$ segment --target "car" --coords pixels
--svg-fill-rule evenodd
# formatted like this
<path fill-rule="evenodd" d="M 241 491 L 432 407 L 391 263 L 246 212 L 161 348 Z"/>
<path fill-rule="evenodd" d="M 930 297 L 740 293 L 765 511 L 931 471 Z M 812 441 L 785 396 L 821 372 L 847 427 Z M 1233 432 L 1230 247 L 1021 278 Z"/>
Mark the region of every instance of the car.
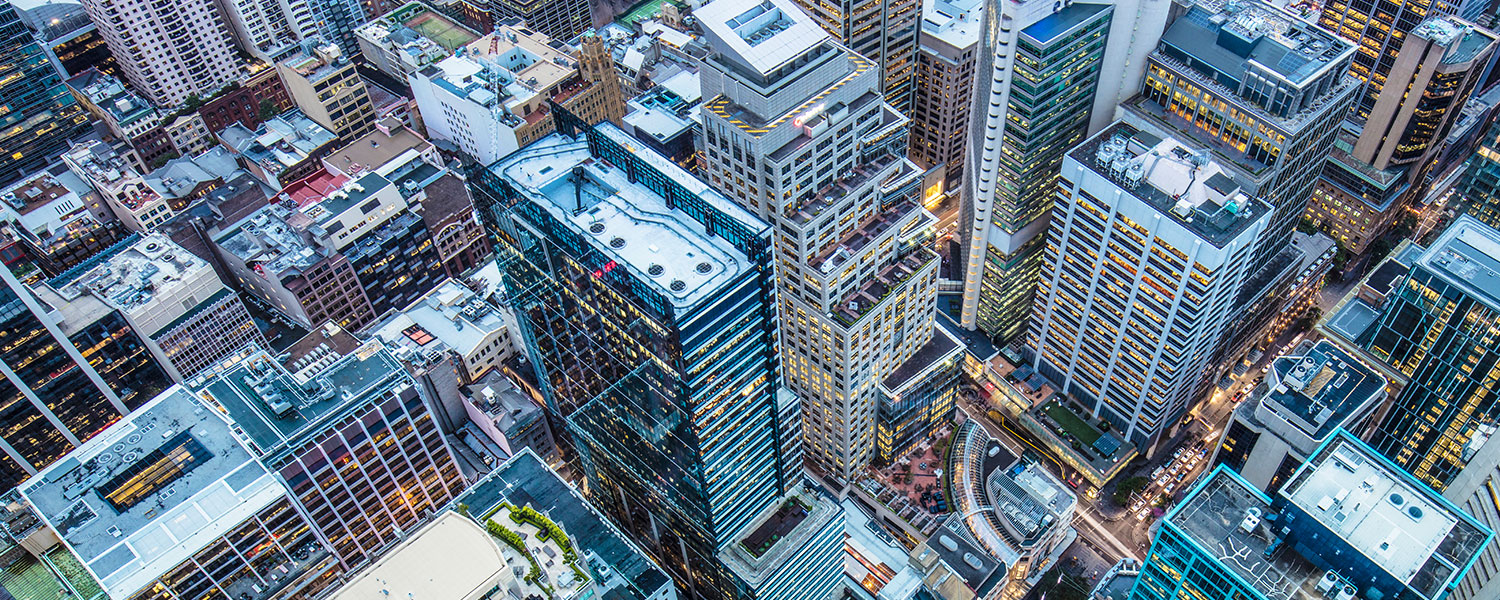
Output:
<path fill-rule="evenodd" d="M 1173 492 L 1175 488 L 1175 485 L 1169 485 L 1164 488 L 1164 494 L 1170 496 Z"/>
<path fill-rule="evenodd" d="M 1136 515 L 1137 521 L 1145 521 L 1147 517 L 1152 513 L 1150 507 L 1146 507 L 1139 510 Z"/>
<path fill-rule="evenodd" d="M 1184 472 L 1179 474 L 1174 478 L 1178 482 L 1182 482 L 1186 478 L 1187 472 Z"/>

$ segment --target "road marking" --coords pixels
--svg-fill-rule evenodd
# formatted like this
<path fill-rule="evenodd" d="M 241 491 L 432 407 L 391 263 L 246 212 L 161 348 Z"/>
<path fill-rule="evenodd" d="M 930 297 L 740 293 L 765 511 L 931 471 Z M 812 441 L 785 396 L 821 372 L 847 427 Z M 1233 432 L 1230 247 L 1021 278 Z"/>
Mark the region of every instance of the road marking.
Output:
<path fill-rule="evenodd" d="M 1102 525 L 1085 511 L 1077 511 L 1077 516 L 1089 525 L 1089 528 L 1102 535 L 1105 541 L 1109 542 L 1122 556 L 1140 560 L 1140 557 L 1130 548 L 1125 545 Z"/>

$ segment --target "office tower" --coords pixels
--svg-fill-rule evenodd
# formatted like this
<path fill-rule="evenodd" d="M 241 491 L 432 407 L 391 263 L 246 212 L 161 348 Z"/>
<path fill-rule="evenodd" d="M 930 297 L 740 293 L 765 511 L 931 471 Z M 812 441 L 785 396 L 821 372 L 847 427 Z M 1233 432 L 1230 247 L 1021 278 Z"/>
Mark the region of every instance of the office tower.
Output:
<path fill-rule="evenodd" d="M 1500 320 L 1500 232 L 1468 216 L 1461 216 L 1411 262 L 1405 276 L 1394 278 L 1381 306 L 1367 305 L 1347 315 L 1341 310 L 1329 319 L 1339 325 L 1336 332 L 1405 378 L 1403 388 L 1370 437 L 1373 446 L 1419 479 L 1441 491 L 1467 463 L 1463 450 L 1480 425 L 1494 422 L 1500 412 L 1495 396 L 1500 390 L 1500 340 L 1485 332 Z"/>
<path fill-rule="evenodd" d="M 908 455 L 922 442 L 932 439 L 943 426 L 952 422 L 959 381 L 965 367 L 966 348 L 962 342 L 942 325 L 935 324 L 931 339 L 910 359 L 878 383 L 882 401 L 877 419 L 876 443 L 878 459 L 885 464 L 891 464 Z"/>
<path fill-rule="evenodd" d="M 187 0 L 169 3 L 155 3 L 144 0 L 113 1 L 84 0 L 84 5 L 117 62 L 123 75 L 136 91 L 158 106 L 175 107 L 183 104 L 192 96 L 203 98 L 234 82 L 241 73 L 229 27 L 212 0 Z"/>
<path fill-rule="evenodd" d="M 0 190 L 0 219 L 10 223 L 0 227 L 8 230 L 8 238 L 19 243 L 29 261 L 39 272 L 18 272 L 24 267 L 16 266 L 18 278 L 25 282 L 34 276 L 54 277 L 115 244 L 128 235 L 123 226 L 101 203 L 98 193 L 61 162 L 57 162 L 32 176 Z"/>
<path fill-rule="evenodd" d="M 787 386 L 805 401 L 803 431 L 809 464 L 836 485 L 849 485 L 876 454 L 876 420 L 882 400 L 878 385 L 932 341 L 938 258 L 930 248 L 932 217 L 917 203 L 921 172 L 905 158 L 908 120 L 881 98 L 878 64 L 841 46 L 789 0 L 772 0 L 748 9 L 726 0 L 700 8 L 694 13 L 708 40 L 709 52 L 701 67 L 704 173 L 714 188 L 775 226 L 775 254 Z"/>
<path fill-rule="evenodd" d="M 908 155 L 914 163 L 925 169 L 944 168 L 943 192 L 956 195 L 962 180 L 964 155 L 969 128 L 974 78 L 983 12 L 980 0 L 928 0 L 923 2 L 912 104 L 908 114 L 912 120 Z"/>
<path fill-rule="evenodd" d="M 917 66 L 916 58 L 920 25 L 923 18 L 923 6 L 921 0 L 842 0 L 836 3 L 794 0 L 795 5 L 810 15 L 813 21 L 841 43 L 861 56 L 875 63 L 878 73 L 884 74 L 884 80 L 879 87 L 884 99 L 900 114 L 910 114 Z M 776 2 L 763 1 L 757 5 L 762 12 L 777 10 Z M 741 4 L 747 14 L 755 8 Z"/>
<path fill-rule="evenodd" d="M 1494 491 L 1500 484 L 1500 442 L 1495 442 L 1497 429 L 1494 425 L 1484 425 L 1479 428 L 1466 444 L 1464 452 L 1469 464 L 1443 489 L 1443 496 L 1491 530 L 1500 525 L 1500 504 L 1495 501 Z M 1460 580 L 1450 600 L 1474 600 L 1493 597 L 1500 591 L 1500 578 L 1492 567 L 1500 557 L 1500 548 L 1493 542 L 1481 552 L 1472 570 Z"/>
<path fill-rule="evenodd" d="M 1110 422 L 1121 437 L 1143 448 L 1154 444 L 1192 402 L 1208 363 L 1239 309 L 1233 302 L 1253 272 L 1253 250 L 1274 219 L 1273 210 L 1217 158 L 1195 151 L 1174 138 L 1163 138 L 1118 122 L 1069 151 L 1063 166 L 1047 251 L 1032 324 L 1032 366 L 1085 406 L 1087 411 Z"/>
<path fill-rule="evenodd" d="M 1337 429 L 1358 431 L 1386 399 L 1386 379 L 1359 359 L 1326 340 L 1315 343 L 1303 342 L 1290 352 L 1272 360 L 1264 383 L 1254 388 L 1235 411 L 1219 443 L 1213 462 L 1232 469 L 1254 487 L 1267 493 L 1275 492 Z"/>
<path fill-rule="evenodd" d="M 1369 448 L 1347 431 L 1336 432 L 1274 496 L 1266 495 L 1225 467 L 1217 468 L 1165 517 L 1130 596 L 1131 600 L 1165 600 L 1182 594 L 1259 600 L 1330 597 L 1445 599 L 1494 536 L 1493 532 Z"/>
<path fill-rule="evenodd" d="M 579 552 L 579 564 L 591 578 L 595 597 L 618 598 L 625 600 L 676 600 L 677 593 L 667 575 L 626 532 L 616 527 L 571 484 L 561 477 L 533 452 L 523 450 L 502 464 L 455 499 L 454 505 L 467 507 L 466 514 L 475 521 L 496 510 L 491 520 L 506 528 L 529 528 L 512 520 L 506 512 L 532 510 L 560 528 Z"/>
<path fill-rule="evenodd" d="M 433 417 L 433 399 L 424 397 L 409 375 L 378 340 L 359 344 L 336 327 L 323 327 L 291 346 L 279 358 L 253 348 L 189 385 L 214 411 L 229 420 L 259 463 L 276 474 L 324 542 L 347 569 L 367 563 L 381 549 L 399 539 L 402 531 L 411 531 L 432 512 L 445 505 L 466 486 Z"/>
<path fill-rule="evenodd" d="M 1404 77 L 1392 73 L 1397 70 L 1405 40 L 1412 36 L 1417 28 L 1433 19 L 1443 20 L 1456 14 L 1467 20 L 1477 19 L 1472 4 L 1482 8 L 1488 3 L 1463 0 L 1459 3 L 1407 1 L 1379 4 L 1336 2 L 1325 3 L 1317 20 L 1319 26 L 1353 43 L 1358 52 L 1348 70 L 1367 85 L 1348 118 L 1353 124 L 1362 126 L 1369 122 L 1384 125 L 1374 110 L 1379 98 L 1387 87 L 1402 89 L 1409 83 Z M 1426 37 L 1417 32 L 1417 37 Z"/>
<path fill-rule="evenodd" d="M 965 288 L 960 323 L 1006 342 L 1025 333 L 1046 243 L 1045 234 L 1063 154 L 1087 135 L 1116 7 L 1108 4 L 1078 4 L 1059 9 L 1045 3 L 996 3 L 987 5 L 981 30 L 990 32 L 980 45 L 968 143 L 967 176 L 961 193 L 966 197 L 958 223 L 964 253 L 956 260 L 962 267 Z M 1010 27 L 994 26 L 1009 19 Z M 1025 82 L 1019 91 L 1011 82 Z"/>
<path fill-rule="evenodd" d="M 462 55 L 453 56 L 410 74 L 408 81 L 429 137 L 449 142 L 482 164 L 488 164 L 551 133 L 555 126 L 548 107 L 553 101 L 591 123 L 607 120 L 618 122 L 625 112 L 625 102 L 607 50 L 592 36 L 586 36 L 581 51 L 575 51 L 561 41 L 531 30 L 531 24 L 509 19 L 496 25 L 495 31 L 469 43 Z"/>
<path fill-rule="evenodd" d="M 361 0 L 307 0 L 307 6 L 311 12 L 319 34 L 325 41 L 333 43 L 346 53 L 354 53 L 359 48 L 355 32 L 359 26 L 363 25 L 370 16 Z"/>
<path fill-rule="evenodd" d="M 1456 206 L 1460 211 L 1491 227 L 1500 229 L 1500 124 L 1489 125 L 1473 155 L 1468 158 L 1464 172 L 1455 186 Z"/>
<path fill-rule="evenodd" d="M 627 112 L 622 119 L 622 126 L 643 144 L 664 155 L 691 172 L 698 168 L 698 153 L 695 137 L 701 134 L 701 126 L 695 117 L 702 100 L 697 72 L 679 71 L 628 101 Z"/>
<path fill-rule="evenodd" d="M 1146 80 L 1140 95 L 1126 104 L 1125 121 L 1166 131 L 1224 158 L 1221 165 L 1238 173 L 1250 193 L 1276 208 L 1272 224 L 1257 253 L 1256 268 L 1274 271 L 1284 259 L 1279 257 L 1302 214 L 1344 116 L 1361 89 L 1358 81 L 1345 73 L 1356 52 L 1353 45 L 1274 6 L 1258 2 L 1196 4 L 1167 28 L 1156 51 L 1148 57 Z M 1274 273 L 1267 272 L 1257 283 L 1275 281 Z M 1264 56 L 1286 57 L 1271 64 Z M 1247 291 L 1257 298 L 1265 292 Z"/>
<path fill-rule="evenodd" d="M 7 490 L 49 465 L 101 431 L 169 385 L 164 372 L 154 365 L 140 365 L 134 358 L 145 349 L 121 318 L 107 314 L 94 321 L 73 317 L 43 303 L 7 269 L 0 269 L 6 287 L 0 290 L 6 317 L 0 324 L 0 360 L 5 366 L 5 380 L 0 383 L 0 406 L 4 407 L 0 424 L 0 482 Z"/>
<path fill-rule="evenodd" d="M 456 23 L 444 14 L 423 3 L 411 2 L 394 11 L 382 15 L 359 27 L 355 34 L 359 43 L 358 47 L 349 50 L 363 55 L 370 65 L 403 82 L 412 73 L 442 60 L 482 36 Z"/>
<path fill-rule="evenodd" d="M 1477 86 L 1495 48 L 1496 35 L 1453 17 L 1437 16 L 1425 20 L 1405 35 L 1398 56 L 1385 77 L 1390 92 L 1378 96 L 1360 133 L 1341 133 L 1305 214 L 1312 223 L 1339 240 L 1345 249 L 1359 254 L 1386 232 L 1400 214 L 1427 192 L 1426 180 L 1454 123 Z"/>
<path fill-rule="evenodd" d="M 549 38 L 565 41 L 574 39 L 592 26 L 590 11 L 590 3 L 585 0 L 490 0 L 489 9 L 492 21 L 497 24 L 507 20 L 516 19 L 523 21 L 536 31 Z"/>
<path fill-rule="evenodd" d="M 357 73 L 353 62 L 345 56 L 339 46 L 316 39 L 304 41 L 301 48 L 277 63 L 276 67 L 294 104 L 309 118 L 331 131 L 345 142 L 351 142 L 373 131 L 376 119 L 373 105 L 363 80 Z"/>
<path fill-rule="evenodd" d="M 219 0 L 219 6 L 240 49 L 264 61 L 275 62 L 285 52 L 302 40 L 317 35 L 318 29 L 308 0 L 289 0 L 274 2 L 255 0 Z"/>
<path fill-rule="evenodd" d="M 218 413 L 205 408 L 187 388 L 173 387 L 27 482 L 21 489 L 22 496 L 54 533 L 49 542 L 64 544 L 107 597 L 116 600 L 144 600 L 168 597 L 219 597 L 257 600 L 314 596 L 344 572 L 284 486 L 246 449 Z"/>
<path fill-rule="evenodd" d="M 474 173 L 469 179 L 481 217 L 496 240 L 504 285 L 548 408 L 561 420 L 588 481 L 588 496 L 634 538 L 645 542 L 686 593 L 699 598 L 823 598 L 837 584 L 842 516 L 833 501 L 802 489 L 797 430 L 799 400 L 781 387 L 769 226 L 663 157 L 642 147 L 612 123 L 589 127 L 554 105 L 560 131 Z"/>
<path fill-rule="evenodd" d="M 0 116 L 0 187 L 14 183 L 29 172 L 39 170 L 54 160 L 66 147 L 71 138 L 82 133 L 87 126 L 88 116 L 71 95 L 39 44 L 35 42 L 10 1 L 0 4 L 0 102 L 6 106 L 5 114 Z"/>
<path fill-rule="evenodd" d="M 104 310 L 116 310 L 142 339 L 157 364 L 166 370 L 171 379 L 179 382 L 192 377 L 249 343 L 265 346 L 265 340 L 237 295 L 226 287 L 208 262 L 190 253 L 163 234 L 151 233 L 125 244 L 118 244 L 65 275 L 47 282 L 47 294 L 55 294 L 58 301 L 75 305 L 78 311 Z"/>

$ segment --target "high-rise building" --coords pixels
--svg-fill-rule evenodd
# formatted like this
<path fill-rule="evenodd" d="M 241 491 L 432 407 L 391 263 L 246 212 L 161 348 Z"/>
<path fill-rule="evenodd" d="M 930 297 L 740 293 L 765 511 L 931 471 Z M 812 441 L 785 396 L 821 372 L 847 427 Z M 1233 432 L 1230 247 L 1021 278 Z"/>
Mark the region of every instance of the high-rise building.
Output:
<path fill-rule="evenodd" d="M 1272 360 L 1264 383 L 1254 388 L 1234 413 L 1219 443 L 1213 462 L 1233 469 L 1251 485 L 1267 493 L 1275 492 L 1338 428 L 1357 432 L 1387 397 L 1385 377 L 1327 340 L 1315 343 L 1305 342 L 1289 353 Z"/>
<path fill-rule="evenodd" d="M 1087 135 L 1116 6 L 1080 3 L 1061 8 L 1044 3 L 986 3 L 981 30 L 989 32 L 980 43 L 969 132 L 966 180 L 960 191 L 964 198 L 958 227 L 964 251 L 958 259 L 965 284 L 960 323 L 1002 340 L 1014 340 L 1025 332 L 1043 256 L 1049 214 L 1064 154 Z"/>
<path fill-rule="evenodd" d="M 347 569 L 358 568 L 453 499 L 466 485 L 433 416 L 435 399 L 425 397 L 407 372 L 378 340 L 359 344 L 336 327 L 324 327 L 300 340 L 278 357 L 253 347 L 188 385 L 214 412 L 226 418 L 259 463 L 277 476 L 323 542 Z"/>
<path fill-rule="evenodd" d="M 1256 2 L 1214 2 L 1197 3 L 1167 28 L 1156 51 L 1148 57 L 1146 80 L 1139 96 L 1126 104 L 1125 121 L 1162 130 L 1220 158 L 1221 165 L 1236 172 L 1247 186 L 1246 191 L 1276 208 L 1272 224 L 1257 253 L 1256 268 L 1274 271 L 1295 259 L 1280 258 L 1308 200 L 1343 119 L 1362 86 L 1346 73 L 1356 52 L 1354 45 L 1271 4 Z M 1256 299 L 1271 287 L 1259 284 L 1246 292 Z M 1275 282 L 1274 273 L 1268 273 L 1256 282 Z M 1273 62 L 1261 57 L 1273 54 L 1286 59 Z"/>
<path fill-rule="evenodd" d="M 879 384 L 915 356 L 933 337 L 939 260 L 931 245 L 933 219 L 917 201 L 922 171 L 905 158 L 908 120 L 882 99 L 879 65 L 839 44 L 789 0 L 771 0 L 752 7 L 724 0 L 694 11 L 710 48 L 701 68 L 704 176 L 716 190 L 775 226 L 774 247 L 786 385 L 805 401 L 803 432 L 810 465 L 837 485 L 847 485 L 877 455 L 876 420 L 883 401 Z"/>
<path fill-rule="evenodd" d="M 203 99 L 237 80 L 241 71 L 230 29 L 213 0 L 187 0 L 169 3 L 155 3 L 144 0 L 112 1 L 84 0 L 83 4 L 104 38 L 122 73 L 136 91 L 159 106 L 173 107 L 183 105 L 192 95 Z"/>
<path fill-rule="evenodd" d="M 1379 94 L 1359 134 L 1341 133 L 1307 209 L 1306 217 L 1352 252 L 1361 253 L 1383 235 L 1399 214 L 1429 188 L 1424 183 L 1454 123 L 1476 89 L 1496 47 L 1496 35 L 1453 17 L 1434 16 L 1408 31 L 1385 78 L 1390 93 Z"/>
<path fill-rule="evenodd" d="M 187 388 L 173 387 L 27 482 L 21 489 L 22 496 L 52 531 L 51 544 L 62 543 L 110 600 L 152 600 L 169 597 L 218 597 L 251 600 L 314 596 L 344 571 L 297 505 L 297 501 L 269 469 L 244 447 L 217 412 L 207 410 Z"/>
<path fill-rule="evenodd" d="M 975 69 L 978 59 L 981 20 L 983 15 L 980 0 L 925 0 L 923 5 L 912 102 L 908 113 L 912 120 L 908 155 L 915 164 L 926 169 L 942 167 L 944 175 L 942 191 L 956 198 L 962 180 L 964 155 L 969 127 Z"/>
<path fill-rule="evenodd" d="M 375 110 L 366 87 L 353 62 L 337 45 L 314 38 L 302 43 L 302 47 L 277 63 L 277 69 L 293 102 L 306 116 L 334 133 L 344 142 L 352 142 L 374 130 L 376 118 Z"/>
<path fill-rule="evenodd" d="M 877 72 L 885 77 L 879 88 L 883 93 L 883 98 L 893 106 L 898 113 L 909 115 L 916 81 L 918 36 L 923 16 L 922 0 L 841 0 L 837 2 L 819 2 L 811 0 L 794 0 L 796 6 L 810 14 L 815 22 L 841 43 L 875 64 Z M 754 6 L 739 5 L 749 12 L 767 13 L 777 8 L 775 3 L 765 0 Z"/>
<path fill-rule="evenodd" d="M 123 226 L 103 204 L 98 193 L 60 161 L 29 178 L 0 189 L 0 219 L 10 223 L 1 227 L 9 230 L 9 239 L 19 242 L 30 262 L 46 277 L 55 277 L 122 240 L 128 234 Z M 17 276 L 25 282 L 29 274 L 23 272 Z"/>
<path fill-rule="evenodd" d="M 171 379 L 179 382 L 192 377 L 250 342 L 264 346 L 265 340 L 238 296 L 224 285 L 211 265 L 158 233 L 152 233 L 126 244 L 118 244 L 61 277 L 48 281 L 47 290 L 37 290 L 49 304 L 78 304 L 76 311 L 96 311 L 102 309 L 117 311 L 141 338 L 156 363 L 166 370 Z"/>
<path fill-rule="evenodd" d="M 367 13 L 365 3 L 360 0 L 307 0 L 307 6 L 311 11 L 319 33 L 324 40 L 334 43 L 344 52 L 354 54 L 359 47 L 356 35 L 357 28 L 364 24 L 372 14 L 381 14 L 386 11 Z"/>
<path fill-rule="evenodd" d="M 1154 444 L 1195 399 L 1198 385 L 1224 333 L 1237 315 L 1234 301 L 1253 272 L 1253 253 L 1273 221 L 1273 209 L 1218 158 L 1201 154 L 1173 138 L 1163 138 L 1118 122 L 1068 152 L 1063 166 L 1041 280 L 1031 329 L 1032 366 L 1084 405 L 1091 414 L 1109 421 L 1123 438 L 1142 448 Z"/>
<path fill-rule="evenodd" d="M 1500 123 L 1488 127 L 1474 154 L 1468 158 L 1465 170 L 1455 186 L 1458 208 L 1466 214 L 1494 228 L 1500 229 Z"/>
<path fill-rule="evenodd" d="M 589 127 L 554 105 L 560 131 L 474 173 L 469 179 L 482 218 L 498 242 L 496 250 L 505 288 L 548 408 L 562 421 L 587 481 L 590 498 L 636 539 L 646 543 L 684 592 L 698 598 L 824 598 L 840 579 L 842 516 L 834 500 L 804 489 L 796 431 L 800 401 L 781 386 L 770 227 L 664 157 L 642 147 L 612 123 Z"/>
<path fill-rule="evenodd" d="M 592 26 L 590 3 L 586 0 L 489 0 L 489 9 L 492 22 L 497 23 L 513 19 L 520 19 L 542 34 L 550 38 L 560 40 L 571 40 L 577 37 Z"/>
<path fill-rule="evenodd" d="M 1441 600 L 1448 597 L 1495 535 L 1492 531 L 1369 448 L 1348 432 L 1340 430 L 1319 448 L 1285 485 L 1270 497 L 1222 465 L 1207 476 L 1163 520 L 1130 596 L 1130 600 L 1165 600 L 1187 596 L 1257 600 L 1331 598 L 1399 598 L 1415 600 Z"/>
<path fill-rule="evenodd" d="M 235 40 L 241 50 L 267 62 L 276 62 L 282 54 L 304 39 L 317 35 L 317 23 L 309 6 L 309 0 L 289 0 L 274 2 L 255 0 L 221 0 L 219 5 L 224 13 Z"/>
<path fill-rule="evenodd" d="M 0 119 L 0 186 L 10 185 L 30 172 L 39 170 L 54 161 L 66 147 L 71 138 L 83 132 L 87 125 L 87 115 L 71 94 L 41 46 L 36 42 L 11 3 L 7 1 L 0 5 L 0 103 L 7 107 Z"/>
<path fill-rule="evenodd" d="M 0 363 L 4 363 L 4 380 L 0 382 L 0 453 L 0 482 L 7 490 L 57 460 L 170 385 L 163 370 L 151 361 L 139 338 L 116 312 L 77 317 L 42 302 L 31 290 L 19 282 L 8 268 L 0 268 L 5 287 L 0 290 L 0 301 L 6 307 L 0 329 Z"/>
<path fill-rule="evenodd" d="M 1379 298 L 1349 297 L 1329 316 L 1329 336 L 1357 348 L 1394 372 L 1404 386 L 1369 437 L 1374 447 L 1417 478 L 1442 491 L 1467 464 L 1466 447 L 1481 425 L 1494 423 L 1500 416 L 1500 340 L 1487 332 L 1500 324 L 1500 232 L 1468 216 L 1461 216 L 1426 249 L 1411 248 L 1412 258 L 1404 258 L 1405 274 L 1388 273 L 1382 278 L 1389 291 Z"/>

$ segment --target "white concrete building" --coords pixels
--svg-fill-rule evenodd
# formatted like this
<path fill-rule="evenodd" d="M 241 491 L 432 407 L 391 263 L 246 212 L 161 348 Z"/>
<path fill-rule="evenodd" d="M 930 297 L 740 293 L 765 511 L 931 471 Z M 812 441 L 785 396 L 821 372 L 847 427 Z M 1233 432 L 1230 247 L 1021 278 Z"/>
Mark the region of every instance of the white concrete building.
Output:
<path fill-rule="evenodd" d="M 230 26 L 236 41 L 241 49 L 268 62 L 275 62 L 283 52 L 295 47 L 298 42 L 317 33 L 316 20 L 307 0 L 217 0 Z"/>
<path fill-rule="evenodd" d="M 1272 207 L 1245 192 L 1243 184 L 1208 156 L 1191 151 L 1176 139 L 1159 137 L 1118 122 L 1071 150 L 1064 161 L 1031 326 L 1031 365 L 1098 416 L 1114 424 L 1120 436 L 1142 448 L 1152 444 L 1185 411 L 1221 337 L 1241 308 L 1233 302 L 1250 276 L 1253 250 L 1270 221 Z"/>
<path fill-rule="evenodd" d="M 881 400 L 880 383 L 919 351 L 933 336 L 939 256 L 928 247 L 934 218 L 917 202 L 922 172 L 905 157 L 908 120 L 882 99 L 880 66 L 839 44 L 790 0 L 767 0 L 757 5 L 721 0 L 694 11 L 711 49 L 701 69 L 704 175 L 714 188 L 774 225 L 778 233 L 774 242 L 786 385 L 804 400 L 804 440 L 810 465 L 835 485 L 847 485 L 876 453 L 876 418 Z"/>
<path fill-rule="evenodd" d="M 148 0 L 83 0 L 84 6 L 126 78 L 136 90 L 158 106 L 179 106 L 193 95 L 206 97 L 239 77 L 241 69 L 236 56 L 229 26 L 213 0 L 178 0 L 171 2 L 155 2 Z"/>

